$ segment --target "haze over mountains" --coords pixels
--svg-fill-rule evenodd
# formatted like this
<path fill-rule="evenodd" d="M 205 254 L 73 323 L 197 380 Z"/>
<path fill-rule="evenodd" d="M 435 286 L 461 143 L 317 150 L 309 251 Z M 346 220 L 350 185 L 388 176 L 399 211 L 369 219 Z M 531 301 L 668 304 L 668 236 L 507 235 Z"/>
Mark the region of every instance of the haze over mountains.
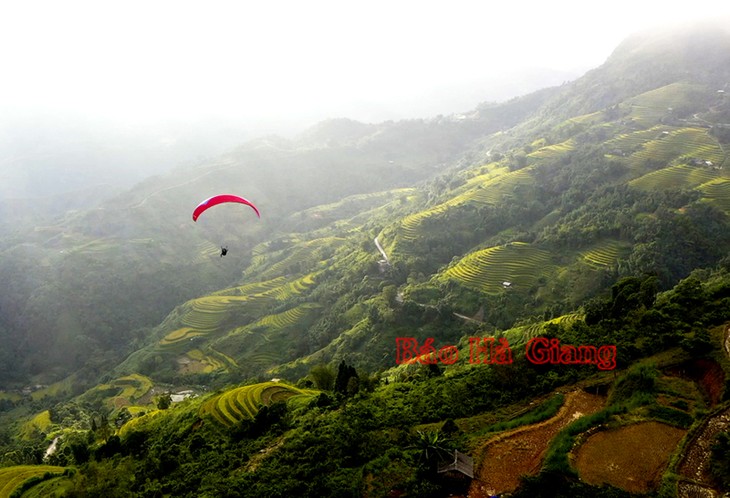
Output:
<path fill-rule="evenodd" d="M 10 420 L 28 422 L 5 439 L 8 444 L 43 444 L 50 430 L 63 434 L 69 444 L 60 466 L 76 465 L 82 471 L 64 482 L 102 488 L 113 459 L 124 459 L 135 492 L 174 494 L 195 486 L 267 492 L 335 496 L 353 482 L 350 495 L 384 496 L 392 489 L 407 489 L 415 496 L 430 496 L 421 486 L 431 475 L 410 446 L 417 426 L 460 421 L 452 447 L 485 455 L 481 431 L 492 433 L 497 422 L 512 423 L 531 408 L 519 404 L 553 395 L 555 389 L 594 388 L 596 417 L 563 433 L 544 465 L 565 486 L 580 486 L 580 496 L 600 496 L 589 484 L 576 484 L 575 475 L 588 476 L 563 450 L 608 420 L 620 427 L 629 419 L 663 424 L 657 432 L 673 437 L 664 466 L 686 431 L 696 431 L 724 408 L 728 360 L 721 346 L 729 319 L 727 271 L 730 267 L 730 100 L 730 33 L 726 27 L 702 26 L 682 31 L 642 33 L 623 42 L 605 63 L 574 80 L 507 100 L 417 119 L 367 122 L 344 118 L 324 120 L 296 135 L 256 137 L 213 157 L 178 165 L 107 195 L 82 182 L 45 188 L 93 188 L 59 203 L 36 201 L 4 203 L 0 244 L 0 342 L 0 387 Z M 504 338 L 515 348 L 516 365 L 396 366 L 397 337 L 455 345 L 466 359 L 471 336 Z M 532 339 L 543 335 L 574 343 L 614 344 L 618 377 L 587 369 L 588 365 L 526 368 L 517 351 Z M 195 223 L 189 217 L 198 201 L 220 192 L 241 194 L 257 203 L 261 220 L 242 210 L 216 207 Z M 166 415 L 153 407 L 153 385 L 169 389 L 193 387 L 202 397 Z M 117 440 L 99 434 L 80 446 L 69 431 L 88 431 L 97 416 L 120 421 Z M 646 492 L 659 493 L 687 477 L 674 462 L 669 476 L 657 471 Z M 211 456 L 229 451 L 239 453 L 231 469 Z M 300 456 L 321 444 L 337 449 L 313 459 Z M 183 466 L 201 465 L 199 455 L 208 455 L 205 478 Z M 306 478 L 271 478 L 277 466 Z M 78 448 L 95 451 L 94 474 Z M 624 482 L 613 482 L 607 493 L 634 491 Z M 18 450 L 8 463 L 37 463 Z M 163 443 L 165 431 L 175 434 L 175 453 Z M 125 427 L 132 413 L 157 413 Z M 277 395 L 293 402 L 268 411 Z M 282 390 L 268 382 L 273 377 L 289 382 Z M 128 164 L 136 163 L 138 151 L 129 151 Z M 208 398 L 202 385 L 220 390 Z M 181 149 L 159 159 L 170 162 Z M 50 166 L 39 159 L 38 172 Z"/>

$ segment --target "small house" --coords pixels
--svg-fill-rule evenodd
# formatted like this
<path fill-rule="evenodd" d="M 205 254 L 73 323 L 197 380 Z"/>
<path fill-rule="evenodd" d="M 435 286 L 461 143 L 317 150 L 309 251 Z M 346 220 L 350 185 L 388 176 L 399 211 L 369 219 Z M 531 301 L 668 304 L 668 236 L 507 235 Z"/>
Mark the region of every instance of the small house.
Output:
<path fill-rule="evenodd" d="M 445 477 L 460 479 L 464 479 L 466 478 L 473 479 L 474 475 L 474 469 L 473 458 L 455 449 L 452 459 L 439 465 L 437 473 Z"/>

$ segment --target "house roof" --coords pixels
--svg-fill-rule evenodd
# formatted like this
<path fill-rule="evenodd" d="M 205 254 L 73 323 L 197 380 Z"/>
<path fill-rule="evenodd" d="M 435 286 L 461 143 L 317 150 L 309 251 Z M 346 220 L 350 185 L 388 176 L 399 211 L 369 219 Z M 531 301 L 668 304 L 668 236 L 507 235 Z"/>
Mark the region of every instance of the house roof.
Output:
<path fill-rule="evenodd" d="M 459 472 L 473 479 L 473 458 L 456 450 L 455 449 L 453 459 L 440 465 L 437 472 L 442 473 L 453 471 Z"/>

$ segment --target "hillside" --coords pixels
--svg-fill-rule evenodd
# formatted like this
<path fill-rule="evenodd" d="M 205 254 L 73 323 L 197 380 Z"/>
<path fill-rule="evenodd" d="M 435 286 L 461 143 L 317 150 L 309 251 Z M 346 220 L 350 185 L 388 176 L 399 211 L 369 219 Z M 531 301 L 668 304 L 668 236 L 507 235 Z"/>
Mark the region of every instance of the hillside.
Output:
<path fill-rule="evenodd" d="M 522 496 L 691 496 L 683 488 L 722 490 L 730 470 L 722 459 L 698 479 L 694 465 L 679 461 L 727 408 L 726 394 L 730 225 L 730 101 L 725 92 L 730 81 L 730 33 L 705 29 L 673 34 L 653 33 L 626 40 L 603 65 L 574 82 L 499 104 L 484 104 L 469 114 L 378 124 L 339 120 L 324 122 L 291 141 L 270 136 L 244 145 L 216 161 L 147 180 L 92 209 L 65 212 L 53 225 L 26 227 L 3 242 L 0 275 L 8 287 L 0 298 L 0 339 L 14 347 L 0 352 L 0 402 L 9 428 L 4 434 L 7 475 L 15 487 L 42 449 L 58 436 L 64 448 L 47 462 L 57 466 L 40 486 L 60 486 L 74 496 L 97 496 L 128 479 L 130 495 L 223 496 L 226 489 L 237 489 L 235 496 L 440 496 L 452 491 L 479 497 L 493 489 Z M 473 456 L 484 489 L 435 478 L 434 455 L 457 449 Z M 233 188 L 258 204 L 261 220 L 220 207 L 194 224 L 189 213 L 202 198 Z M 572 350 L 538 364 L 525 353 L 539 339 L 600 346 L 613 358 L 578 359 Z M 642 431 L 653 435 L 653 457 L 635 477 L 619 442 Z M 497 468 L 524 469 L 509 476 L 488 474 L 486 461 L 524 450 L 523 460 Z M 474 361 L 474 338 L 505 340 L 513 356 L 481 349 L 486 361 Z M 404 363 L 398 346 L 405 337 L 417 345 Z M 613 454 L 621 472 L 607 472 L 601 456 Z M 54 477 L 61 467 L 76 468 L 77 475 Z M 194 398 L 170 405 L 169 393 Z M 574 399 L 585 400 L 584 409 L 572 410 Z M 219 257 L 220 245 L 229 246 L 229 256 Z M 703 437 L 713 442 L 722 429 Z"/>

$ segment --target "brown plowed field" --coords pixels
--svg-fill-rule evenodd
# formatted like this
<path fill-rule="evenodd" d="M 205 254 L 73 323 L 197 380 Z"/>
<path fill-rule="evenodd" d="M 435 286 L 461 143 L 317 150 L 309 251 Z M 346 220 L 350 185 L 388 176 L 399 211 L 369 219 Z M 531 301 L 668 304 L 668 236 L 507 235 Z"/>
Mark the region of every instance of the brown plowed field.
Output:
<path fill-rule="evenodd" d="M 566 394 L 564 404 L 556 415 L 548 420 L 498 435 L 488 441 L 476 452 L 480 457 L 481 463 L 478 468 L 468 494 L 469 498 L 488 498 L 490 494 L 512 492 L 519 486 L 521 475 L 532 475 L 538 472 L 550 443 L 557 433 L 574 420 L 584 415 L 596 413 L 604 406 L 605 398 L 577 390 Z"/>
<path fill-rule="evenodd" d="M 601 431 L 589 436 L 575 453 L 575 466 L 584 482 L 595 485 L 609 484 L 633 493 L 646 493 L 656 490 L 660 484 L 662 472 L 666 469 L 670 456 L 676 449 L 679 442 L 687 431 L 660 422 L 649 421 L 628 425 L 610 430 Z"/>

